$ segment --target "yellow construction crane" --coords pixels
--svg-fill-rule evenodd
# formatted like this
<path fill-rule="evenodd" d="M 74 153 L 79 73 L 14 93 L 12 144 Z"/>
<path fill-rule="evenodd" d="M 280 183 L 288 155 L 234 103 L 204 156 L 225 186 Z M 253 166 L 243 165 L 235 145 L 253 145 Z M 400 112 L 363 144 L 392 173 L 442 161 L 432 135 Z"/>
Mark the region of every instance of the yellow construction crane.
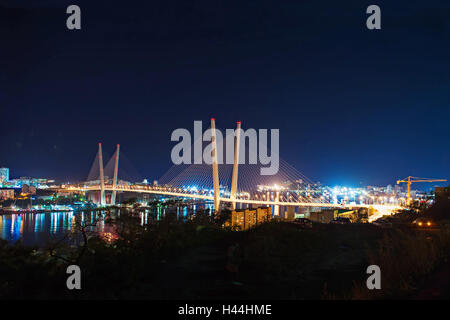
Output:
<path fill-rule="evenodd" d="M 397 181 L 397 184 L 403 183 L 407 183 L 407 205 L 410 205 L 411 201 L 411 184 L 414 182 L 445 182 L 448 180 L 444 179 L 431 179 L 421 178 L 409 176 L 407 178 L 400 180 Z"/>

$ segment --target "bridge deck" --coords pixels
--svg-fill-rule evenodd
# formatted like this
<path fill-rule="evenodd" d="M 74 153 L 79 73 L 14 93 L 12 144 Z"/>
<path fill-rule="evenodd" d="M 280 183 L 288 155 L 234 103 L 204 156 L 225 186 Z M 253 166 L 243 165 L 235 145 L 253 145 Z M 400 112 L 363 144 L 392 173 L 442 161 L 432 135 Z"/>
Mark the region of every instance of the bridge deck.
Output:
<path fill-rule="evenodd" d="M 342 208 L 371 208 L 387 210 L 398 210 L 403 208 L 397 205 L 389 205 L 375 204 L 371 205 L 367 204 L 338 204 L 319 202 L 301 202 L 271 201 L 244 199 L 240 199 L 238 198 L 232 201 L 230 198 L 220 197 L 220 201 L 225 202 L 232 202 L 249 204 L 266 205 L 291 206 L 306 207 L 319 207 Z M 104 190 L 107 191 L 130 192 L 144 193 L 189 198 L 208 200 L 214 201 L 214 196 L 191 193 L 186 193 L 163 190 L 152 188 L 143 188 L 131 187 L 117 186 L 114 188 L 111 186 L 105 186 Z M 72 187 L 59 189 L 59 190 L 70 191 L 80 191 L 84 192 L 91 191 L 101 191 L 100 186 L 91 186 L 87 187 Z"/>

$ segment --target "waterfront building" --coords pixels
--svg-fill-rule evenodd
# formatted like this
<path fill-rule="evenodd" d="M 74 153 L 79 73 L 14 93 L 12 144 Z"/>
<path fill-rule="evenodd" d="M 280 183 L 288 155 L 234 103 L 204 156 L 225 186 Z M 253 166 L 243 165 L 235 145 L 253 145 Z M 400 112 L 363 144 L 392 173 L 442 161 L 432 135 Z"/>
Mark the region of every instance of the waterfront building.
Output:
<path fill-rule="evenodd" d="M 3 167 L 1 168 L 0 169 L 0 183 L 8 182 L 9 180 L 9 168 L 5 168 Z"/>
<path fill-rule="evenodd" d="M 14 199 L 14 190 L 12 189 L 0 189 L 0 200 L 5 200 Z"/>

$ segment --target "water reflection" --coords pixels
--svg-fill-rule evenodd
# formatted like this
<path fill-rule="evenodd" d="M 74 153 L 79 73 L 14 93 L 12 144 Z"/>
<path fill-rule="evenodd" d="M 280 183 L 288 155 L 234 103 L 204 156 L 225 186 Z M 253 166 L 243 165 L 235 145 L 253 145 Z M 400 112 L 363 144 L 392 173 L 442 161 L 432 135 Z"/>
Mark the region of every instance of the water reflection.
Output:
<path fill-rule="evenodd" d="M 42 245 L 51 239 L 58 239 L 68 232 L 72 231 L 76 223 L 76 219 L 83 221 L 88 217 L 93 222 L 96 217 L 96 213 L 86 213 L 82 212 L 78 213 L 68 212 L 53 212 L 51 213 L 41 213 L 35 214 L 29 213 L 0 215 L 0 238 L 4 239 L 10 242 L 15 242 L 21 238 L 25 245 Z M 88 231 L 98 231 L 99 234 L 111 230 L 106 230 L 104 220 L 100 220 L 97 226 L 90 227 Z"/>
<path fill-rule="evenodd" d="M 49 240 L 62 238 L 67 232 L 75 231 L 75 227 L 81 225 L 88 225 L 87 231 L 95 233 L 108 241 L 114 240 L 117 236 L 113 226 L 105 222 L 106 211 L 102 213 L 96 212 L 54 212 L 50 213 L 38 213 L 34 214 L 30 213 L 0 215 L 0 237 L 10 242 L 15 242 L 21 239 L 25 245 L 34 245 L 41 246 L 46 244 Z M 140 225 L 149 225 L 169 214 L 175 216 L 180 220 L 185 220 L 200 210 L 208 209 L 211 214 L 214 208 L 213 203 L 194 203 L 187 205 L 173 206 L 159 205 L 139 211 Z M 298 215 L 308 217 L 310 212 L 316 210 L 315 208 L 295 208 L 295 214 Z M 120 217 L 121 211 L 111 211 L 111 217 Z M 286 207 L 280 207 L 280 214 L 284 214 Z M 247 206 L 240 204 L 238 208 L 244 209 Z"/>
<path fill-rule="evenodd" d="M 113 226 L 105 222 L 106 211 L 102 213 L 96 212 L 54 212 L 50 213 L 34 213 L 12 214 L 0 215 L 0 238 L 4 239 L 12 243 L 20 239 L 26 245 L 32 245 L 43 246 L 50 240 L 60 239 L 69 232 L 74 231 L 75 227 L 83 224 L 88 226 L 86 231 L 96 233 L 106 240 L 111 241 L 117 237 Z M 193 204 L 186 206 L 166 206 L 160 205 L 139 212 L 140 222 L 142 226 L 150 224 L 155 220 L 159 220 L 168 214 L 175 214 L 179 220 L 186 220 L 190 215 L 195 213 L 200 209 L 209 209 L 209 213 L 213 211 L 213 204 L 207 203 L 202 204 Z M 120 210 L 110 213 L 114 216 L 120 217 Z"/>

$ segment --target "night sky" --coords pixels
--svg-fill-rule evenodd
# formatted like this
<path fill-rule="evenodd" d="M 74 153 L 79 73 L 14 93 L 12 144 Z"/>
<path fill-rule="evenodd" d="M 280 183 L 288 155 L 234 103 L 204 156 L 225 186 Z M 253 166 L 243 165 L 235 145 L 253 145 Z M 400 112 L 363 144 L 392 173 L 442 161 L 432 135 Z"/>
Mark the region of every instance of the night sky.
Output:
<path fill-rule="evenodd" d="M 10 167 L 12 177 L 27 176 L 55 178 L 59 180 L 81 180 L 86 178 L 97 151 L 97 142 L 103 142 L 105 153 L 111 156 L 117 143 L 142 177 L 157 179 L 170 168 L 171 132 L 179 127 L 193 130 L 193 120 L 207 121 L 214 115 L 219 128 L 234 128 L 236 120 L 241 120 L 244 128 L 280 128 L 280 156 L 313 180 L 328 184 L 371 185 L 388 185 L 408 175 L 450 179 L 450 1 L 413 1 L 331 1 L 313 0 L 267 1 L 194 0 L 134 1 L 0 1 L 0 166 Z M 66 6 L 78 4 L 82 11 L 82 31 L 69 31 L 66 27 Z M 382 30 L 369 31 L 366 27 L 366 7 L 372 4 L 380 5 L 382 14 Z"/>

